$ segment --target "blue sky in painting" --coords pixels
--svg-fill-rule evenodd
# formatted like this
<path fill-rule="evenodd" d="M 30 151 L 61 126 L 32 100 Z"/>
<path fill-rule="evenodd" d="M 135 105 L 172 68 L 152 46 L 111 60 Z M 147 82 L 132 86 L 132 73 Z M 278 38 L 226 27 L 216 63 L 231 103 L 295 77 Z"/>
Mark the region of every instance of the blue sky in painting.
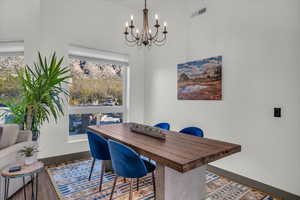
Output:
<path fill-rule="evenodd" d="M 209 63 L 211 61 L 220 61 L 221 63 L 222 59 L 222 56 L 215 56 L 217 57 L 213 57 L 200 60 L 194 61 L 189 62 L 176 65 L 178 66 L 178 69 L 193 67 L 197 67 L 201 68 L 202 65 L 205 64 Z"/>

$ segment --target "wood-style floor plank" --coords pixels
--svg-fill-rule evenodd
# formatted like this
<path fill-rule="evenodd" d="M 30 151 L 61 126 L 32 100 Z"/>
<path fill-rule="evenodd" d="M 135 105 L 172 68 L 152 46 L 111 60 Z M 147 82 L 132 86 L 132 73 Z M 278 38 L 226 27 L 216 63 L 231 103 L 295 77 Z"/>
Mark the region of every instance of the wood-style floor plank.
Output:
<path fill-rule="evenodd" d="M 39 174 L 39 181 L 38 196 L 38 200 L 59 200 L 56 193 L 54 188 L 46 171 L 45 170 Z M 10 198 L 10 200 L 25 200 L 24 197 L 23 189 L 21 189 Z M 31 185 L 30 183 L 26 185 L 26 190 L 27 198 L 25 199 L 31 199 Z"/>

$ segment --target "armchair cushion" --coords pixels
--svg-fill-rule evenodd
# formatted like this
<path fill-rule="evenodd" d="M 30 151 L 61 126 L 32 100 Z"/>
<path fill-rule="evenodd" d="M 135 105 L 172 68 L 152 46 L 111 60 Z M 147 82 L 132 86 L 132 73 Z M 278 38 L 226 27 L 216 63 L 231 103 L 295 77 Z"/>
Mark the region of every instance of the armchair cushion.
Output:
<path fill-rule="evenodd" d="M 1 126 L 0 124 L 1 130 L 0 128 L 1 133 L 0 144 L 0 149 L 2 149 L 12 145 L 16 143 L 17 141 L 18 136 L 19 132 L 19 126 L 16 124 L 2 124 Z"/>

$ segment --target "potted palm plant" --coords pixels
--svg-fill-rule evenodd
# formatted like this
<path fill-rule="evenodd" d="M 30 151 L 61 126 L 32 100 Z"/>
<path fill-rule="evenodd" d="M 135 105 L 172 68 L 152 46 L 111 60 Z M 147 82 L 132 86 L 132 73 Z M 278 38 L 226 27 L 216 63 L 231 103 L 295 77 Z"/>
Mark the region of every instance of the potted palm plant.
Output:
<path fill-rule="evenodd" d="M 33 131 L 33 140 L 37 140 L 39 134 L 40 128 L 44 122 L 49 121 L 52 116 L 56 122 L 61 115 L 64 115 L 63 105 L 64 103 L 64 96 L 66 99 L 69 95 L 69 93 L 64 87 L 63 83 L 68 83 L 68 79 L 70 78 L 70 71 L 68 67 L 62 67 L 63 57 L 58 60 L 55 53 L 51 56 L 50 62 L 48 62 L 46 57 L 43 58 L 39 52 L 38 55 L 38 62 L 31 67 L 27 65 L 23 70 L 18 71 L 22 89 L 22 104 L 25 105 L 25 129 Z"/>

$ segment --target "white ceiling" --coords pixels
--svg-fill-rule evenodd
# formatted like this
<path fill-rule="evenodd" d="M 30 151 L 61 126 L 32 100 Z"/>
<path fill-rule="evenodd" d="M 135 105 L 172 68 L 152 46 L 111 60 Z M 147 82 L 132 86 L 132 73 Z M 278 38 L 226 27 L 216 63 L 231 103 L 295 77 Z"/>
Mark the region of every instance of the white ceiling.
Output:
<path fill-rule="evenodd" d="M 108 1 L 119 4 L 123 6 L 129 7 L 131 8 L 138 9 L 136 8 L 143 9 L 144 7 L 144 0 L 105 0 Z M 149 8 L 154 0 L 147 0 L 147 4 Z"/>

